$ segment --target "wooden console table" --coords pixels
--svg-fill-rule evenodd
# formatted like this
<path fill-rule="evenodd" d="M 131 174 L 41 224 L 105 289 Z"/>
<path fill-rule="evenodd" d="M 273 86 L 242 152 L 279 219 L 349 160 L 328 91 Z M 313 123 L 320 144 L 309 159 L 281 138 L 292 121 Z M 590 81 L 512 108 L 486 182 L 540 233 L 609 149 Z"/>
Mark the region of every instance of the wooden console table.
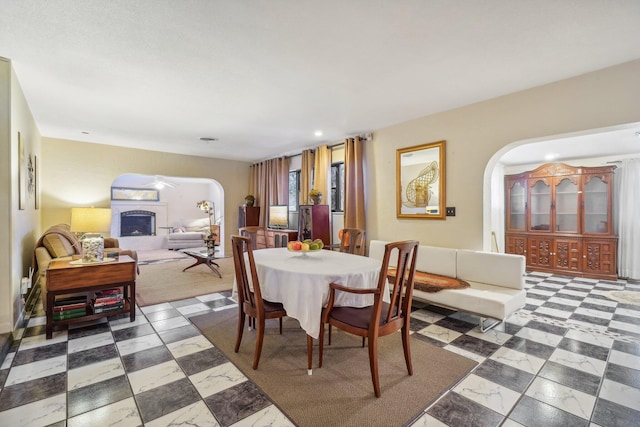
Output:
<path fill-rule="evenodd" d="M 131 322 L 135 320 L 135 292 L 136 262 L 130 256 L 120 256 L 116 261 L 91 264 L 74 264 L 72 260 L 53 260 L 46 272 L 47 281 L 46 304 L 46 338 L 51 339 L 54 326 L 94 320 L 99 318 L 121 314 L 129 312 Z M 124 309 L 94 314 L 91 306 L 87 306 L 87 316 L 57 321 L 53 319 L 53 309 L 56 296 L 69 294 L 99 291 L 115 287 L 123 287 Z"/>

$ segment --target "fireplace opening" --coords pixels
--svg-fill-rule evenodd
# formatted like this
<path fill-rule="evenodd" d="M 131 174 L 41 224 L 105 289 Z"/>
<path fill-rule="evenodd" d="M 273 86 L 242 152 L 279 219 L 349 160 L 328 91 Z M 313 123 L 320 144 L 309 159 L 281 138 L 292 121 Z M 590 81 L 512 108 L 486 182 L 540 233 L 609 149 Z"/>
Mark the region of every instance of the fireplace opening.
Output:
<path fill-rule="evenodd" d="M 131 211 L 121 212 L 120 217 L 120 236 L 155 236 L 156 234 L 155 218 L 156 214 L 153 212 L 142 210 L 133 210 Z"/>

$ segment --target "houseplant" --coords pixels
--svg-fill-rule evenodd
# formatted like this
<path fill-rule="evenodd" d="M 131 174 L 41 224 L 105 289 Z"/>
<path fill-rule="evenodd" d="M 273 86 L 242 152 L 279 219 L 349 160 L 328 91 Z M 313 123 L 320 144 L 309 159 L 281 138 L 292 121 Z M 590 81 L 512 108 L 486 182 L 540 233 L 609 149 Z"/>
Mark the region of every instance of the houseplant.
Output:
<path fill-rule="evenodd" d="M 319 205 L 321 203 L 322 199 L 322 193 L 318 190 L 314 188 L 310 191 L 309 195 L 315 205 Z"/>
<path fill-rule="evenodd" d="M 252 195 L 250 194 L 246 196 L 244 200 L 245 200 L 245 206 L 250 207 L 252 207 L 253 206 L 255 202 L 255 197 Z"/>

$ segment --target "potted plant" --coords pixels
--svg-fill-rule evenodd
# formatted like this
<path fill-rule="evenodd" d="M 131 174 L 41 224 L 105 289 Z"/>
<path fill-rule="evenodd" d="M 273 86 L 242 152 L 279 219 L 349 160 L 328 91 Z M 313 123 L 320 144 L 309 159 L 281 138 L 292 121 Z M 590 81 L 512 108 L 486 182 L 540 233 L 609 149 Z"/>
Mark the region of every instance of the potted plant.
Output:
<path fill-rule="evenodd" d="M 315 205 L 319 205 L 321 203 L 322 199 L 322 193 L 318 190 L 314 188 L 310 191 L 309 195 Z"/>
<path fill-rule="evenodd" d="M 245 200 L 245 206 L 250 207 L 254 206 L 255 201 L 255 197 L 252 195 L 250 194 L 246 196 L 244 200 Z"/>

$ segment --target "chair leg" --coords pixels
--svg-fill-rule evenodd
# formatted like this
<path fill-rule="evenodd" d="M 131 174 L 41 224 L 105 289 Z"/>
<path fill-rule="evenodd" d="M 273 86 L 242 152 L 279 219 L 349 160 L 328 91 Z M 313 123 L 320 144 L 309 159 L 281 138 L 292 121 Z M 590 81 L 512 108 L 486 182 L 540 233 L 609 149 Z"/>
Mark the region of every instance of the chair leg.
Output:
<path fill-rule="evenodd" d="M 239 315 L 238 324 L 237 337 L 234 351 L 237 353 L 239 350 L 243 334 L 244 325 L 245 321 L 245 314 L 241 311 Z"/>
<path fill-rule="evenodd" d="M 257 320 L 256 339 L 256 345 L 254 357 L 253 369 L 255 370 L 257 369 L 261 353 L 263 343 L 265 327 L 265 318 L 261 318 Z"/>
<path fill-rule="evenodd" d="M 319 340 L 319 366 L 317 367 L 322 368 L 323 356 L 324 334 L 324 324 L 322 321 L 320 325 Z M 329 334 L 331 329 L 331 325 L 329 325 Z"/>
<path fill-rule="evenodd" d="M 373 337 L 373 339 L 370 338 L 368 343 L 370 366 L 371 374 L 374 390 L 375 396 L 379 398 L 381 394 L 380 387 L 378 369 L 378 348 L 377 337 Z"/>
<path fill-rule="evenodd" d="M 411 355 L 410 344 L 410 332 L 409 328 L 406 324 L 402 329 L 402 336 L 404 355 L 409 376 L 413 374 Z"/>
<path fill-rule="evenodd" d="M 279 331 L 280 335 L 282 335 L 283 329 L 283 319 L 281 316 L 279 319 Z"/>
<path fill-rule="evenodd" d="M 329 324 L 328 329 L 328 345 L 331 345 L 332 326 L 333 325 Z"/>

